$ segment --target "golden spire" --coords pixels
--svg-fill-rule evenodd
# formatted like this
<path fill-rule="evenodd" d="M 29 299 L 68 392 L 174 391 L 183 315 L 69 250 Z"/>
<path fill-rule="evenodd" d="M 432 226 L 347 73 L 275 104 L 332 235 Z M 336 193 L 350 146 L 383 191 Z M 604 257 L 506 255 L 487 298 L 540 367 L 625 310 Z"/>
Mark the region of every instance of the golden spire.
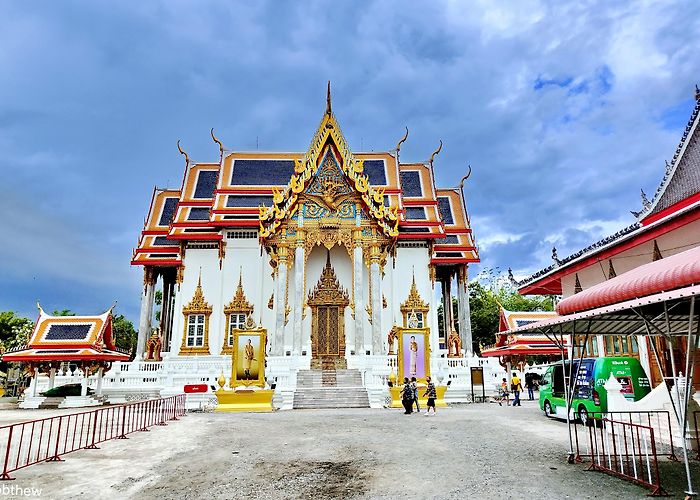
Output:
<path fill-rule="evenodd" d="M 326 113 L 327 115 L 331 115 L 332 113 L 331 98 L 331 83 L 329 79 L 327 86 L 327 102 Z"/>
<path fill-rule="evenodd" d="M 238 285 L 234 296 L 231 302 L 225 306 L 224 311 L 225 314 L 229 314 L 233 312 L 238 312 L 250 314 L 255 307 L 249 303 L 245 295 L 242 284 L 242 268 L 241 266 Z"/>
<path fill-rule="evenodd" d="M 418 292 L 416 283 L 415 278 L 415 274 L 413 274 L 412 285 L 407 300 L 400 306 L 400 310 L 403 312 L 415 311 L 424 312 L 428 311 L 429 308 L 428 304 L 423 301 Z"/>
<path fill-rule="evenodd" d="M 198 313 L 203 314 L 211 314 L 213 308 L 205 301 L 201 284 L 201 270 L 200 275 L 198 279 L 198 283 L 193 296 L 192 300 L 183 309 L 184 314 Z"/>

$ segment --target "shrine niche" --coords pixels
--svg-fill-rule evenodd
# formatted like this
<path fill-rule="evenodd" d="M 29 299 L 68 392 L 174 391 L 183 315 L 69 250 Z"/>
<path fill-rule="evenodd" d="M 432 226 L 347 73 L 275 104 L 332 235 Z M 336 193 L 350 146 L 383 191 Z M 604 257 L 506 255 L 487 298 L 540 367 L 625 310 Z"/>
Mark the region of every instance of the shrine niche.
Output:
<path fill-rule="evenodd" d="M 404 328 L 425 328 L 427 323 L 427 314 L 429 310 L 429 305 L 425 302 L 423 300 L 418 292 L 414 274 L 411 287 L 407 300 L 401 304 L 400 308 L 403 318 L 403 324 Z"/>
<path fill-rule="evenodd" d="M 345 349 L 345 309 L 350 303 L 347 291 L 342 288 L 331 265 L 330 252 L 327 252 L 326 263 L 318 283 L 309 295 L 307 303 L 312 308 L 312 327 L 311 338 L 312 352 L 311 367 L 329 369 L 346 368 Z"/>

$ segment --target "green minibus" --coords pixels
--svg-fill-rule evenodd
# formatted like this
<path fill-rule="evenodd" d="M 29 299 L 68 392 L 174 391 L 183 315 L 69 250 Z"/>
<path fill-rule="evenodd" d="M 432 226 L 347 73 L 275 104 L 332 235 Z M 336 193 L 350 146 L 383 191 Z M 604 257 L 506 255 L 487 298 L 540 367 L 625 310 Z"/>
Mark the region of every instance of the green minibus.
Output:
<path fill-rule="evenodd" d="M 539 394 L 539 406 L 547 417 L 566 418 L 566 403 L 565 396 L 564 367 L 566 367 L 568 379 L 570 368 L 577 379 L 574 387 L 571 411 L 573 417 L 578 417 L 582 423 L 589 423 L 591 414 L 597 417 L 607 410 L 607 392 L 604 386 L 612 374 L 622 386 L 622 393 L 629 401 L 638 401 L 648 394 L 651 389 L 649 380 L 638 359 L 630 357 L 598 357 L 566 362 L 566 365 L 559 363 L 549 367 L 540 383 Z"/>

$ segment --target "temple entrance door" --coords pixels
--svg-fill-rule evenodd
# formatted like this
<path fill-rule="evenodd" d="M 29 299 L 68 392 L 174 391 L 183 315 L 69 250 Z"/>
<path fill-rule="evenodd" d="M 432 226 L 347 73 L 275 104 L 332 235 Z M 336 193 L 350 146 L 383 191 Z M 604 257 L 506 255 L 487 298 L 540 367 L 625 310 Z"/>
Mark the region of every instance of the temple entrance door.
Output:
<path fill-rule="evenodd" d="M 349 304 L 348 293 L 341 287 L 330 262 L 330 253 L 328 253 L 326 263 L 318 283 L 309 296 L 308 304 L 312 309 L 312 330 L 311 334 L 312 352 L 311 368 L 317 369 L 321 368 L 326 369 L 343 368 L 347 367 L 345 354 L 344 311 Z"/>

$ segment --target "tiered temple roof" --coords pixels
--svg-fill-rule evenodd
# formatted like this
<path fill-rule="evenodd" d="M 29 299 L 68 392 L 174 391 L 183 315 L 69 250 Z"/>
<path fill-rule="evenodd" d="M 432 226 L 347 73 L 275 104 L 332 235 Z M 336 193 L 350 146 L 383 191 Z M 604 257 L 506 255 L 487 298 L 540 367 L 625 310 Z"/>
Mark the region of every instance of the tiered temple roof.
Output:
<path fill-rule="evenodd" d="M 671 162 L 667 164 L 663 178 L 650 202 L 642 192 L 642 211 L 632 213 L 637 219 L 634 223 L 607 237 L 565 258 L 556 260 L 553 264 L 535 273 L 520 283 L 519 292 L 523 294 L 562 294 L 561 277 L 585 267 L 596 261 L 605 259 L 634 246 L 641 244 L 697 218 L 700 210 L 700 90 L 696 87 L 695 97 L 696 103 L 678 146 Z"/>
<path fill-rule="evenodd" d="M 53 316 L 46 313 L 39 307 L 39 316 L 32 335 L 27 344 L 24 348 L 6 352 L 2 357 L 2 361 L 7 362 L 73 361 L 129 361 L 129 354 L 118 351 L 115 345 L 112 332 L 112 309 L 98 316 Z"/>
<path fill-rule="evenodd" d="M 191 163 L 185 152 L 186 167 L 181 190 L 155 190 L 147 218 L 138 245 L 133 254 L 132 265 L 175 266 L 181 264 L 180 242 L 199 240 L 217 242 L 223 239 L 223 228 L 237 230 L 257 230 L 261 225 L 261 214 L 274 205 L 275 196 L 290 192 L 289 187 L 295 176 L 295 166 L 301 166 L 308 153 L 243 152 L 225 150 L 212 131 L 212 137 L 220 145 L 221 159 L 219 163 Z M 352 153 L 353 159 L 361 161 L 370 187 L 377 193 L 382 193 L 387 213 L 395 211 L 399 215 L 397 240 L 429 240 L 434 242 L 432 260 L 433 264 L 454 264 L 478 262 L 479 258 L 460 188 L 436 189 L 432 163 L 435 155 L 428 161 L 416 163 L 399 163 L 399 145 L 395 151 Z M 328 114 L 335 124 L 335 117 Z"/>

